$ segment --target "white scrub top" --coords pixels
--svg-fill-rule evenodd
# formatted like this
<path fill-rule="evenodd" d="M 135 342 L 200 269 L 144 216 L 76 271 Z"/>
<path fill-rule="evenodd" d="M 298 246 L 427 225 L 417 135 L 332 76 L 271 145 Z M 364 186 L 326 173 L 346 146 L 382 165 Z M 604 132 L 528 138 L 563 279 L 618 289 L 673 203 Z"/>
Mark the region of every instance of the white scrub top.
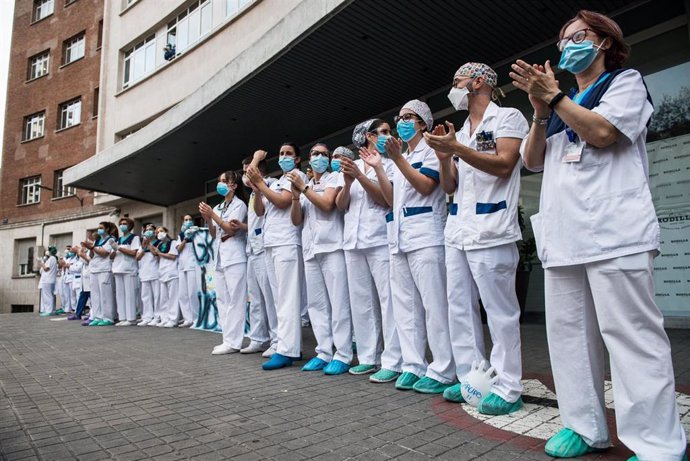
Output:
<path fill-rule="evenodd" d="M 193 241 L 187 241 L 184 247 L 180 253 L 179 251 L 178 262 L 178 269 L 182 272 L 191 271 L 195 270 L 198 266 L 194 252 Z M 182 231 L 178 236 L 178 246 L 182 242 L 185 237 Z"/>
<path fill-rule="evenodd" d="M 347 250 L 372 248 L 388 244 L 386 229 L 386 216 L 390 211 L 389 207 L 384 207 L 376 203 L 364 189 L 358 180 L 354 180 L 350 188 L 350 201 L 349 206 L 344 215 L 344 226 L 343 249 Z M 375 171 L 370 167 L 366 172 L 364 160 L 356 159 L 355 164 L 371 182 L 379 183 Z M 393 179 L 395 167 L 391 159 L 383 158 L 383 166 L 389 179 Z M 339 173 L 339 186 L 344 183 L 343 173 Z"/>
<path fill-rule="evenodd" d="M 83 265 L 83 261 L 79 256 L 75 255 L 74 257 L 68 259 L 67 261 L 70 265 L 68 271 L 72 278 L 71 283 L 73 287 L 81 287 L 81 282 Z"/>
<path fill-rule="evenodd" d="M 167 282 L 171 280 L 179 278 L 178 270 L 177 259 L 173 260 L 168 259 L 161 256 L 159 259 L 159 280 L 162 282 Z M 172 255 L 179 255 L 176 246 L 180 243 L 176 240 L 168 240 L 167 243 L 170 243 L 170 248 L 167 254 Z M 158 246 L 159 250 L 160 250 L 160 245 Z"/>
<path fill-rule="evenodd" d="M 626 70 L 616 76 L 593 111 L 602 116 L 617 128 L 621 134 L 613 144 L 604 148 L 597 148 L 585 143 L 579 163 L 563 163 L 565 151 L 570 142 L 564 130 L 547 138 L 545 159 L 543 171 L 539 213 L 531 217 L 539 256 L 545 268 L 581 264 L 659 249 L 659 227 L 648 184 L 648 160 L 645 143 L 647 124 L 654 109 L 647 99 L 647 91 L 640 74 L 634 70 Z"/>
<path fill-rule="evenodd" d="M 429 195 L 424 196 L 416 191 L 400 171 L 396 167 L 393 180 L 394 192 L 394 204 L 393 211 L 386 216 L 388 231 L 388 242 L 391 253 L 396 255 L 399 251 L 408 252 L 428 247 L 444 245 L 444 229 L 446 221 L 446 213 L 445 193 L 439 185 L 439 162 L 434 150 L 427 145 L 426 141 L 422 138 L 414 151 L 402 154 L 406 160 L 421 173 L 433 179 L 437 183 L 435 188 Z"/>
<path fill-rule="evenodd" d="M 453 163 L 457 170 L 458 185 L 453 197 L 445 230 L 445 244 L 463 251 L 492 247 L 517 241 L 522 239 L 517 217 L 520 186 L 520 171 L 522 163 L 519 158 L 509 178 L 501 178 L 482 171 L 453 156 Z M 528 123 L 524 117 L 517 109 L 500 107 L 491 101 L 487 107 L 481 122 L 470 137 L 470 118 L 467 118 L 462 128 L 456 135 L 457 140 L 462 144 L 476 150 L 481 154 L 496 155 L 496 141 L 501 138 L 512 138 L 523 139 L 529 131 Z"/>
<path fill-rule="evenodd" d="M 90 264 L 84 261 L 83 262 L 81 284 L 81 290 L 85 292 L 90 292 L 91 290 Z"/>
<path fill-rule="evenodd" d="M 113 251 L 111 243 L 115 240 L 112 236 L 104 236 L 103 238 L 99 237 L 94 245 L 94 249 L 99 247 L 105 249 L 109 254 L 105 256 L 102 256 L 93 251 L 93 256 L 90 265 L 91 274 L 98 273 L 111 272 L 112 262 L 109 255 Z"/>
<path fill-rule="evenodd" d="M 53 256 L 49 256 L 44 264 L 50 269 L 47 271 L 41 269 L 40 272 L 41 273 L 39 281 L 39 285 L 51 284 L 55 284 L 57 279 L 57 274 L 58 270 L 57 265 L 57 258 Z"/>
<path fill-rule="evenodd" d="M 302 193 L 299 200 L 303 215 L 302 236 L 302 244 L 304 260 L 312 260 L 315 254 L 328 253 L 343 249 L 343 215 L 335 206 L 332 211 L 327 213 L 320 210 Z M 315 182 L 313 178 L 307 185 L 316 193 L 323 195 L 327 189 L 335 189 L 339 187 L 338 181 L 339 177 L 338 173 L 324 172 L 319 182 Z"/>
<path fill-rule="evenodd" d="M 252 190 L 249 200 L 248 209 L 248 229 L 246 251 L 247 256 L 254 255 L 258 255 L 264 253 L 264 228 L 265 216 L 258 216 L 254 210 L 253 205 L 256 195 Z M 264 182 L 269 186 L 276 181 L 275 178 L 265 178 Z"/>
<path fill-rule="evenodd" d="M 139 261 L 139 271 L 138 273 L 141 282 L 157 280 L 159 277 L 159 258 L 155 256 L 149 249 L 140 248 L 137 253 L 143 253 L 143 255 Z M 159 241 L 155 240 L 149 244 L 152 245 L 157 246 L 158 242 Z"/>
<path fill-rule="evenodd" d="M 112 272 L 115 274 L 136 274 L 138 269 L 138 263 L 135 256 L 126 255 L 118 250 L 112 264 Z M 137 235 L 132 235 L 131 243 L 125 244 L 121 243 L 125 241 L 131 236 L 125 237 L 123 236 L 118 239 L 118 247 L 137 251 L 141 248 L 140 239 Z"/>
<path fill-rule="evenodd" d="M 62 282 L 65 284 L 71 284 L 73 279 L 72 273 L 70 273 L 68 268 L 62 268 L 60 271 L 62 278 Z M 67 258 L 65 255 L 64 262 L 69 263 L 73 262 L 74 258 L 74 257 Z"/>
<path fill-rule="evenodd" d="M 227 238 L 223 242 L 223 238 L 226 234 L 218 224 L 214 222 L 215 229 L 214 252 L 216 263 L 216 269 L 219 270 L 238 263 L 246 262 L 246 235 L 244 231 L 239 230 L 231 237 Z M 247 207 L 245 203 L 234 195 L 230 203 L 222 202 L 214 208 L 214 212 L 220 216 L 223 221 L 228 222 L 234 219 L 244 223 L 247 217 Z"/>
<path fill-rule="evenodd" d="M 273 247 L 289 245 L 301 245 L 301 226 L 293 226 L 290 215 L 291 209 L 290 205 L 284 209 L 280 209 L 263 196 L 263 201 L 265 209 L 264 234 L 264 247 Z M 288 181 L 286 173 L 268 187 L 275 192 L 280 193 L 284 190 L 291 191 L 291 183 Z M 305 183 L 309 182 L 306 174 L 298 170 L 292 171 L 298 171 Z"/>

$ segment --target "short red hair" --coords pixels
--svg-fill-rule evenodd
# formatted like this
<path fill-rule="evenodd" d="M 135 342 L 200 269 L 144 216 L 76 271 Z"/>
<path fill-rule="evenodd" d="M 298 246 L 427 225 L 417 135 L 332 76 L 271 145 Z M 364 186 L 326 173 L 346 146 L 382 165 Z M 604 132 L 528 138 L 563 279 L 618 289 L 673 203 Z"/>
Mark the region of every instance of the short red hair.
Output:
<path fill-rule="evenodd" d="M 611 41 L 609 48 L 605 50 L 605 66 L 606 70 L 611 71 L 620 68 L 624 64 L 628 57 L 630 52 L 630 47 L 624 40 L 622 31 L 619 25 L 609 17 L 597 12 L 586 10 L 580 10 L 574 17 L 564 24 L 559 33 L 559 38 L 562 38 L 567 27 L 577 20 L 581 20 L 601 38 L 607 38 Z"/>

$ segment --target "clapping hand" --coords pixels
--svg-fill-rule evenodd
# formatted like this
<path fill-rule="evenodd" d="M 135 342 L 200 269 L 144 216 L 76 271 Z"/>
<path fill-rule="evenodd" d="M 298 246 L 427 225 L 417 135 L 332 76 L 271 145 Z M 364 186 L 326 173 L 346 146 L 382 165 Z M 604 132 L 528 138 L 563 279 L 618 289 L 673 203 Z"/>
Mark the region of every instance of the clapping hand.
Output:
<path fill-rule="evenodd" d="M 456 139 L 456 132 L 454 126 L 451 122 L 445 121 L 446 126 L 438 125 L 433 129 L 432 133 L 424 133 L 424 137 L 427 143 L 435 152 L 437 156 L 441 161 L 450 159 L 456 149 L 457 140 Z M 446 131 L 447 126 L 448 130 Z"/>

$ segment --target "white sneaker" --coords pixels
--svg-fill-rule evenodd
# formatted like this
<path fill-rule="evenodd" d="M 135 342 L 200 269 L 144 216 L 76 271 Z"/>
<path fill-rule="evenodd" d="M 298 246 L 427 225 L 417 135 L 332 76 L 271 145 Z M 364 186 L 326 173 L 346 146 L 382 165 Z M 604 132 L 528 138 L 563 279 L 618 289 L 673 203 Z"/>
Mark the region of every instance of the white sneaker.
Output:
<path fill-rule="evenodd" d="M 137 324 L 137 326 L 142 327 L 144 327 L 149 326 L 152 321 L 142 320 L 141 322 Z"/>
<path fill-rule="evenodd" d="M 227 345 L 224 344 L 219 347 L 214 348 L 211 354 L 214 355 L 218 355 L 233 354 L 239 352 L 239 350 L 231 347 Z"/>
<path fill-rule="evenodd" d="M 193 322 L 191 321 L 185 321 L 177 326 L 180 328 L 188 328 L 192 326 L 193 324 Z"/>
<path fill-rule="evenodd" d="M 262 353 L 262 357 L 266 358 L 270 358 L 271 356 L 277 352 L 276 349 L 274 345 L 271 345 L 269 348 Z"/>
<path fill-rule="evenodd" d="M 154 327 L 158 326 L 161 322 L 160 319 L 154 319 L 150 321 L 147 326 Z"/>
<path fill-rule="evenodd" d="M 163 324 L 162 323 L 162 327 L 167 328 L 173 328 L 177 326 L 175 321 L 170 321 Z"/>
<path fill-rule="evenodd" d="M 122 326 L 128 326 L 124 324 L 128 323 L 125 321 L 119 321 L 119 322 L 114 325 L 119 327 Z"/>
<path fill-rule="evenodd" d="M 249 354 L 261 352 L 264 350 L 263 343 L 261 343 L 254 341 L 250 341 L 249 345 L 246 347 L 241 349 L 240 352 L 242 354 Z"/>

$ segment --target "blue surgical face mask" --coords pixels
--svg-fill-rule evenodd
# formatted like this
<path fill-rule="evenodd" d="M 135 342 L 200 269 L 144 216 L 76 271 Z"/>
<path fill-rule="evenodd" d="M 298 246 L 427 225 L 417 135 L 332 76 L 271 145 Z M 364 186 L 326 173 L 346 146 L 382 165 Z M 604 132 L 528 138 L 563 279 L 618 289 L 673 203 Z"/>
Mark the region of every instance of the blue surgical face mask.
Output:
<path fill-rule="evenodd" d="M 594 43 L 590 40 L 584 40 L 583 42 L 579 43 L 568 42 L 562 52 L 558 67 L 574 74 L 578 74 L 586 70 L 594 61 L 601 47 L 601 44 L 595 47 Z"/>
<path fill-rule="evenodd" d="M 390 136 L 388 135 L 378 135 L 377 141 L 375 146 L 377 151 L 381 154 L 384 155 L 386 154 L 385 147 L 386 142 Z"/>
<path fill-rule="evenodd" d="M 330 165 L 333 172 L 340 172 L 341 166 L 341 159 L 332 159 Z"/>
<path fill-rule="evenodd" d="M 153 230 L 148 230 L 144 232 L 144 236 L 149 239 L 153 238 L 155 233 Z"/>
<path fill-rule="evenodd" d="M 415 120 L 399 120 L 397 124 L 397 130 L 400 137 L 404 142 L 407 142 L 414 138 L 417 132 L 415 128 Z"/>
<path fill-rule="evenodd" d="M 319 174 L 324 173 L 327 169 L 329 165 L 329 160 L 327 156 L 323 155 L 318 155 L 320 156 L 315 156 L 310 159 L 310 165 L 314 172 L 319 173 Z"/>
<path fill-rule="evenodd" d="M 282 156 L 281 158 L 280 156 L 278 163 L 283 172 L 287 173 L 288 172 L 292 171 L 295 167 L 296 162 L 294 158 L 286 156 Z"/>
<path fill-rule="evenodd" d="M 100 236 L 104 236 L 105 234 L 105 230 L 101 228 L 100 227 L 97 231 L 98 235 Z"/>
<path fill-rule="evenodd" d="M 125 224 L 120 224 L 119 227 L 120 231 L 125 234 L 128 233 L 129 229 L 127 225 Z"/>
<path fill-rule="evenodd" d="M 216 190 L 218 194 L 224 197 L 228 195 L 229 191 L 229 187 L 226 183 L 222 182 L 218 182 Z"/>
<path fill-rule="evenodd" d="M 193 221 L 189 220 L 185 220 L 182 226 L 184 231 L 186 229 L 187 229 L 193 226 Z"/>
<path fill-rule="evenodd" d="M 73 252 L 68 252 L 70 251 L 66 252 L 66 258 L 71 258 L 75 255 L 74 254 Z"/>

